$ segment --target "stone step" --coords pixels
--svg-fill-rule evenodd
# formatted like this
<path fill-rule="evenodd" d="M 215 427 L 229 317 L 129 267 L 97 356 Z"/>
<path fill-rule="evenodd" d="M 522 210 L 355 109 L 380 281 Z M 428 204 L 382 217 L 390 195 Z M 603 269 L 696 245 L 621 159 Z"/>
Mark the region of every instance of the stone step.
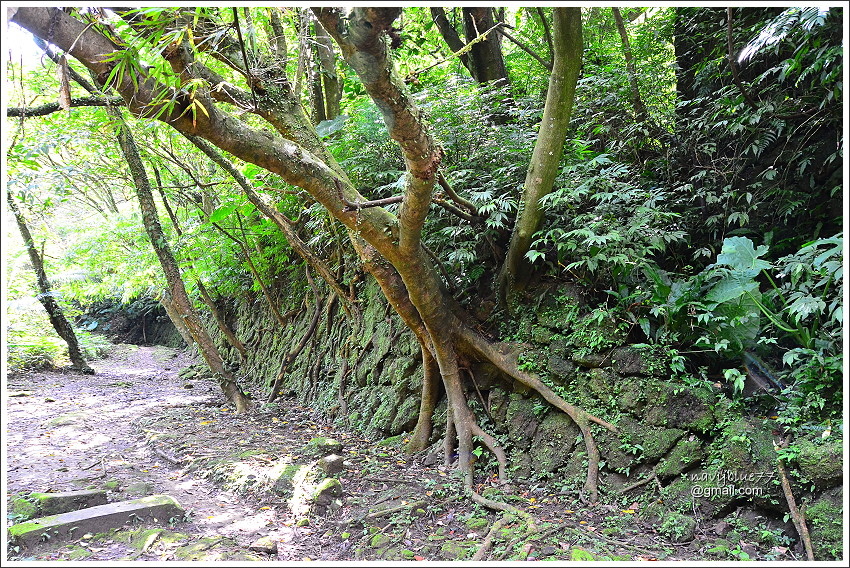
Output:
<path fill-rule="evenodd" d="M 107 503 L 107 496 L 106 491 L 100 490 L 83 490 L 78 491 L 51 493 L 42 493 L 34 492 L 29 494 L 27 499 L 36 504 L 37 511 L 40 516 L 54 515 L 90 507 L 102 505 Z"/>
<path fill-rule="evenodd" d="M 10 544 L 22 547 L 30 547 L 46 542 L 79 538 L 86 533 L 97 533 L 120 527 L 132 522 L 157 522 L 164 523 L 175 518 L 183 519 L 185 511 L 175 499 L 167 495 L 155 495 L 137 499 L 95 506 L 75 511 L 40 518 L 8 527 L 8 540 Z"/>

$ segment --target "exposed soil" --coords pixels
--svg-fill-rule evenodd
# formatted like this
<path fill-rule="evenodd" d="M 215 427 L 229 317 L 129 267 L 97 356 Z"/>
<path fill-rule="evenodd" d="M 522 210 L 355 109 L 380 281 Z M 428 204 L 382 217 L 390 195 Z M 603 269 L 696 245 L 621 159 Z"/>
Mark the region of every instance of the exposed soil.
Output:
<path fill-rule="evenodd" d="M 312 410 L 285 399 L 274 405 L 261 405 L 249 415 L 234 415 L 211 380 L 182 380 L 177 373 L 192 362 L 186 354 L 169 348 L 116 345 L 108 358 L 93 362 L 94 377 L 65 372 L 32 372 L 9 376 L 7 414 L 7 497 L 32 491 L 68 491 L 89 488 L 109 488 L 111 502 L 151 494 L 170 494 L 191 513 L 188 521 L 178 522 L 143 547 L 125 535 L 86 535 L 72 543 L 47 543 L 36 550 L 10 551 L 11 558 L 49 560 L 83 557 L 87 560 L 139 559 L 144 560 L 202 559 L 209 560 L 365 560 L 388 559 L 445 560 L 471 558 L 502 514 L 486 510 L 461 495 L 459 480 L 433 455 L 407 456 L 396 443 L 380 444 L 321 421 Z M 530 512 L 536 523 L 536 532 L 528 533 L 523 519 L 507 518 L 484 559 L 634 560 L 647 559 L 681 560 L 703 558 L 709 539 L 674 544 L 640 522 L 636 509 L 602 504 L 584 507 L 573 491 L 559 491 L 556 484 L 523 483 L 520 479 L 504 488 L 482 475 L 477 489 Z M 306 461 L 300 449 L 320 435 L 341 441 L 345 469 L 337 475 L 343 492 L 329 507 L 295 515 L 277 493 L 250 488 L 254 475 L 249 472 L 228 486 L 244 488 L 244 492 L 222 488 L 221 463 L 237 461 L 243 471 L 254 467 L 258 473 L 276 463 Z M 277 553 L 247 550 L 261 536 L 277 544 Z M 178 548 L 192 545 L 192 555 L 179 557 Z"/>

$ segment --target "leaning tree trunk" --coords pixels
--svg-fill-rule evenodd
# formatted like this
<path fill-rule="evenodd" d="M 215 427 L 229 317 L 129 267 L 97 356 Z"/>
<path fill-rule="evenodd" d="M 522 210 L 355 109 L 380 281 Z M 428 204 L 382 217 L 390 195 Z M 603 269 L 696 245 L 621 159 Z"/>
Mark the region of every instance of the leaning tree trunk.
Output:
<path fill-rule="evenodd" d="M 86 374 L 94 374 L 94 370 L 87 364 L 81 351 L 74 331 L 54 297 L 51 287 L 44 268 L 42 259 L 36 247 L 23 214 L 11 194 L 7 190 L 7 202 L 15 217 L 20 232 L 31 261 L 36 277 L 39 293 L 37 298 L 48 314 L 51 324 L 59 336 L 66 342 L 73 367 Z"/>
<path fill-rule="evenodd" d="M 646 108 L 640 95 L 636 71 L 629 37 L 619 8 L 613 7 L 612 9 L 618 31 L 621 38 L 622 47 L 630 89 L 633 107 L 639 121 L 645 121 L 647 117 Z"/>
<path fill-rule="evenodd" d="M 139 202 L 146 231 L 159 260 L 167 281 L 171 304 L 195 341 L 202 356 L 217 379 L 224 394 L 236 407 L 237 413 L 243 413 L 251 409 L 251 402 L 238 386 L 231 372 L 225 369 L 220 353 L 204 327 L 189 298 L 180 274 L 179 268 L 160 224 L 149 180 L 129 128 L 123 122 L 120 111 L 111 109 L 111 113 L 118 121 L 118 141 L 134 181 L 134 186 Z"/>
<path fill-rule="evenodd" d="M 498 279 L 499 298 L 505 304 L 513 294 L 526 286 L 532 272 L 532 267 L 525 256 L 531 245 L 534 234 L 540 229 L 544 215 L 539 200 L 552 191 L 563 149 L 565 137 L 569 123 L 582 57 L 581 13 L 579 8 L 554 8 L 553 13 L 553 36 L 554 47 L 553 64 L 543 116 L 527 173 L 523 192 L 508 251 Z"/>

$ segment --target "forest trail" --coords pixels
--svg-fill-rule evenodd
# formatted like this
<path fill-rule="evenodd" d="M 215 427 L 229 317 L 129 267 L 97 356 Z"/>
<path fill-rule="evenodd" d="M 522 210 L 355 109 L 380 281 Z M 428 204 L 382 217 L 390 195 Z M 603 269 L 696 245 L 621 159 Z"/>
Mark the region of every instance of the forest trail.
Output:
<path fill-rule="evenodd" d="M 115 345 L 108 358 L 93 362 L 95 376 L 44 370 L 13 375 L 8 378 L 7 427 L 7 499 L 21 493 L 108 489 L 111 502 L 159 493 L 173 496 L 190 514 L 187 521 L 175 523 L 146 544 L 139 528 L 104 536 L 81 535 L 76 541 L 48 543 L 10 558 L 110 560 L 375 560 L 379 559 L 442 560 L 471 558 L 499 516 L 478 506 L 462 495 L 458 478 L 432 456 L 407 456 L 396 443 L 375 442 L 320 422 L 312 410 L 285 400 L 240 416 L 226 406 L 212 380 L 182 379 L 178 372 L 192 362 L 187 354 L 166 347 Z M 528 510 L 538 522 L 538 532 L 526 535 L 524 523 L 512 518 L 496 536 L 489 559 L 682 559 L 696 556 L 700 542 L 672 544 L 640 524 L 634 511 L 604 504 L 585 509 L 571 494 L 547 484 L 515 482 L 507 487 L 496 487 L 493 479 L 481 479 L 476 488 Z M 249 473 L 223 480 L 211 464 L 236 463 L 237 469 L 288 461 L 316 437 L 331 437 L 342 443 L 343 471 L 338 474 L 342 489 L 334 505 L 306 517 L 294 515 L 285 499 L 272 492 L 232 491 L 212 481 L 229 482 L 231 488 L 250 486 L 256 476 Z M 277 550 L 248 549 L 262 537 Z"/>

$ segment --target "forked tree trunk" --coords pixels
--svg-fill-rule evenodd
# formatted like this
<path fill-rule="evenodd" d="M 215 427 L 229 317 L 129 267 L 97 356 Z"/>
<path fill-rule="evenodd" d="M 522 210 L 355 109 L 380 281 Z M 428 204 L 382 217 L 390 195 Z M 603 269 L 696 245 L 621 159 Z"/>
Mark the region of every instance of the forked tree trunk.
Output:
<path fill-rule="evenodd" d="M 318 8 L 313 11 L 339 46 L 346 61 L 357 73 L 367 92 L 381 109 L 389 134 L 402 147 L 407 173 L 404 195 L 397 215 L 367 203 L 324 147 L 313 129 L 306 125 L 291 89 L 257 94 L 260 104 L 256 111 L 274 126 L 277 133 L 255 128 L 222 110 L 214 101 L 250 100 L 244 91 L 228 86 L 196 94 L 205 106 L 207 113 L 189 113 L 189 100 L 178 95 L 174 106 L 156 117 L 185 134 L 199 136 L 238 157 L 280 175 L 288 183 L 303 188 L 335 218 L 346 226 L 356 250 L 392 305 L 437 363 L 449 403 L 446 448 L 458 447 L 458 466 L 469 489 L 473 486 L 472 440 L 475 435 L 493 452 L 499 462 L 500 477 L 504 475 L 505 456 L 495 439 L 481 429 L 468 405 L 459 368 L 488 360 L 506 376 L 538 392 L 545 400 L 571 417 L 581 429 L 588 454 L 587 498 L 595 501 L 598 454 L 589 425 L 592 421 L 614 431 L 613 426 L 565 402 L 536 376 L 520 370 L 516 353 L 483 337 L 470 323 L 471 319 L 446 291 L 436 269 L 421 243 L 421 234 L 433 196 L 442 151 L 402 80 L 394 73 L 385 38 L 401 10 L 397 8 L 356 8 L 344 15 L 339 9 Z M 54 8 L 19 8 L 11 19 L 44 36 L 53 28 L 53 40 L 105 80 L 114 64 L 101 56 L 114 48 L 108 39 Z M 152 100 L 165 87 L 149 76 L 136 82 L 126 76 L 113 84 L 134 112 L 148 117 Z M 198 74 L 212 77 L 200 62 L 193 60 L 189 49 L 166 55 L 176 72 L 188 79 Z M 479 504 L 488 500 L 472 495 Z"/>
<path fill-rule="evenodd" d="M 11 192 L 7 191 L 7 202 L 10 209 L 13 213 L 36 276 L 39 293 L 37 298 L 47 312 L 50 322 L 54 329 L 67 345 L 70 359 L 73 367 L 86 374 L 94 374 L 94 370 L 87 364 L 81 350 L 73 328 L 53 296 L 52 289 L 46 274 L 41 256 L 37 249 L 23 214 L 12 196 Z"/>
<path fill-rule="evenodd" d="M 501 35 L 493 33 L 483 40 L 475 43 L 472 47 L 470 53 L 470 70 L 475 80 L 481 84 L 493 82 L 507 83 L 508 76 L 501 49 Z M 464 30 L 467 43 L 471 42 L 478 36 L 494 26 L 496 22 L 493 16 L 493 7 L 463 7 Z"/>

